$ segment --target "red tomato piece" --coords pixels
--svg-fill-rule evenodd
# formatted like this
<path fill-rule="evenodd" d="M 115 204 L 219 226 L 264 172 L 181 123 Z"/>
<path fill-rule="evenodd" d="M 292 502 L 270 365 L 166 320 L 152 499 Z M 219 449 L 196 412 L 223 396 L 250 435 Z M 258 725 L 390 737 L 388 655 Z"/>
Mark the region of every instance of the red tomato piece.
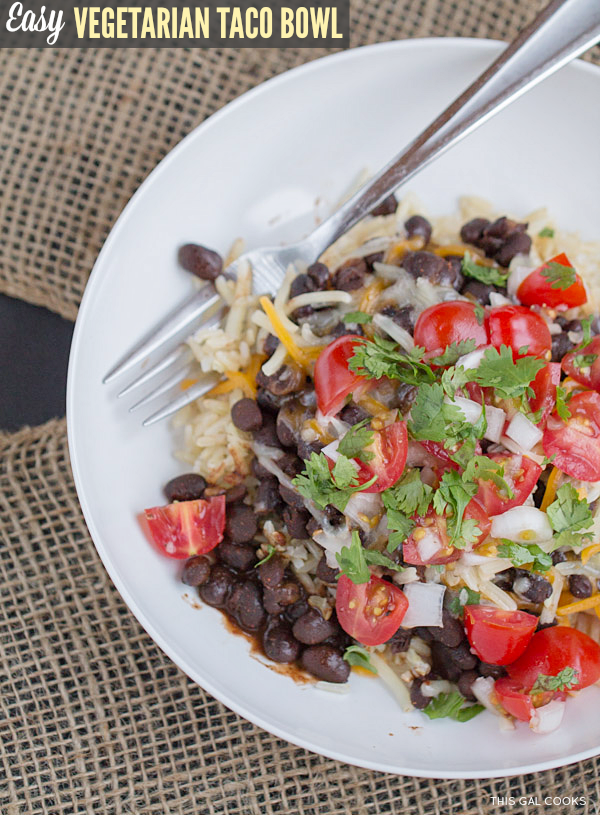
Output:
<path fill-rule="evenodd" d="M 414 331 L 414 338 L 415 344 L 424 348 L 426 352 L 442 351 L 448 346 L 453 343 L 469 339 L 475 340 L 477 347 L 487 344 L 488 340 L 486 327 L 484 322 L 480 323 L 477 318 L 477 313 L 475 305 L 466 301 L 449 301 L 431 306 L 421 313 L 416 323 Z"/>
<path fill-rule="evenodd" d="M 529 399 L 530 410 L 534 413 L 541 411 L 538 426 L 543 426 L 556 404 L 556 399 L 557 387 L 560 383 L 561 373 L 561 368 L 560 364 L 551 362 L 539 371 L 535 378 L 531 383 L 530 387 L 534 390 L 535 395 Z"/>
<path fill-rule="evenodd" d="M 440 565 L 452 562 L 460 558 L 462 550 L 451 545 L 447 527 L 447 518 L 439 515 L 430 507 L 425 517 L 416 519 L 417 525 L 411 534 L 402 545 L 403 559 L 406 563 L 414 565 Z M 464 510 L 464 520 L 475 520 L 480 530 L 480 534 L 473 545 L 473 549 L 480 545 L 488 535 L 491 527 L 491 521 L 479 503 L 472 499 Z"/>
<path fill-rule="evenodd" d="M 450 458 L 450 451 L 445 448 L 443 443 L 427 440 L 420 441 L 420 443 L 429 453 L 437 458 L 446 465 L 445 469 L 449 468 L 459 470 L 460 466 Z M 474 455 L 481 455 L 481 446 L 479 441 L 477 441 L 475 449 Z M 455 449 L 460 449 L 460 445 Z"/>
<path fill-rule="evenodd" d="M 555 412 L 549 417 L 542 442 L 546 457 L 554 456 L 553 465 L 571 477 L 585 481 L 600 481 L 600 394 L 593 391 L 586 391 L 574 395 L 567 405 L 572 416 L 565 422 Z"/>
<path fill-rule="evenodd" d="M 482 605 L 472 605 L 464 607 L 464 621 L 466 633 L 472 649 L 482 661 L 497 665 L 506 665 L 514 661 L 525 651 L 538 623 L 538 617 L 522 611 L 508 611 Z"/>
<path fill-rule="evenodd" d="M 562 361 L 562 368 L 566 374 L 585 386 L 596 391 L 600 391 L 600 336 L 596 336 L 592 340 L 589 345 L 580 351 L 574 351 L 566 354 Z M 576 356 L 583 355 L 597 355 L 596 359 L 589 366 L 583 367 L 578 367 L 575 363 Z"/>
<path fill-rule="evenodd" d="M 352 637 L 367 646 L 379 645 L 387 641 L 399 628 L 408 607 L 408 600 L 402 591 L 392 583 L 374 576 L 368 582 L 361 584 L 355 584 L 345 575 L 341 575 L 338 581 L 336 596 L 336 614 L 341 627 Z"/>
<path fill-rule="evenodd" d="M 529 722 L 535 711 L 532 698 L 519 683 L 507 677 L 503 677 L 495 681 L 494 690 L 502 707 L 511 715 L 521 721 Z"/>
<path fill-rule="evenodd" d="M 221 495 L 205 500 L 201 499 L 189 501 L 175 502 L 165 506 L 146 509 L 144 513 L 153 540 L 160 550 L 169 557 L 181 559 L 208 552 L 215 548 L 222 541 L 225 525 L 225 496 Z"/>
<path fill-rule="evenodd" d="M 538 314 L 523 306 L 507 305 L 492 308 L 489 314 L 488 325 L 491 344 L 498 349 L 503 345 L 510 347 L 515 358 L 523 356 L 529 356 L 544 357 L 551 349 L 551 335 L 546 321 Z"/>
<path fill-rule="evenodd" d="M 524 306 L 543 305 L 554 308 L 562 306 L 568 308 L 582 305 L 587 302 L 587 297 L 584 284 L 581 277 L 575 272 L 575 282 L 566 289 L 554 288 L 552 283 L 541 274 L 547 268 L 548 264 L 554 262 L 564 266 L 573 267 L 565 254 L 561 253 L 536 269 L 523 280 L 517 291 L 517 297 Z"/>
<path fill-rule="evenodd" d="M 576 629 L 563 626 L 556 626 L 538 631 L 532 638 L 523 654 L 507 668 L 510 677 L 527 690 L 531 689 L 540 674 L 556 677 L 565 667 L 570 667 L 577 671 L 579 681 L 570 689 L 579 690 L 597 682 L 600 677 L 600 646 L 592 638 Z"/>
<path fill-rule="evenodd" d="M 485 509 L 489 516 L 498 515 L 512 508 L 522 505 L 532 492 L 542 472 L 542 468 L 537 463 L 525 456 L 506 454 L 490 454 L 490 458 L 504 467 L 504 478 L 514 494 L 514 498 L 510 498 L 491 481 L 480 479 L 477 499 Z"/>
<path fill-rule="evenodd" d="M 480 534 L 472 545 L 473 548 L 476 548 L 483 543 L 488 536 L 491 528 L 491 521 L 488 512 L 482 506 L 478 500 L 474 498 L 467 505 L 463 516 L 465 520 L 475 520 L 480 531 Z"/>
<path fill-rule="evenodd" d="M 367 463 L 358 460 L 359 470 L 359 484 L 365 483 L 375 475 L 378 479 L 363 492 L 370 493 L 379 493 L 395 484 L 402 474 L 406 463 L 408 447 L 408 440 L 406 422 L 398 421 L 374 433 L 373 443 L 366 449 L 374 453 L 374 458 Z"/>
<path fill-rule="evenodd" d="M 318 409 L 325 415 L 332 415 L 337 413 L 344 405 L 346 399 L 351 393 L 356 398 L 362 393 L 373 385 L 374 381 L 358 375 L 349 370 L 348 363 L 354 354 L 354 349 L 356 345 L 364 342 L 364 338 L 358 335 L 345 335 L 335 340 L 322 351 L 315 364 L 314 379 Z"/>

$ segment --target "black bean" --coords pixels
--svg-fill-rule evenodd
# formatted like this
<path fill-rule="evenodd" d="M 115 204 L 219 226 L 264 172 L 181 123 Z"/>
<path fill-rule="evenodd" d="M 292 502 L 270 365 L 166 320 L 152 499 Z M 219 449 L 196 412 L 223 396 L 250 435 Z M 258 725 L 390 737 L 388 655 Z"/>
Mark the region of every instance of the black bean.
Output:
<path fill-rule="evenodd" d="M 484 229 L 490 224 L 490 220 L 483 218 L 475 218 L 463 225 L 460 231 L 460 236 L 463 242 L 474 244 L 482 237 Z"/>
<path fill-rule="evenodd" d="M 333 525 L 339 525 L 345 521 L 345 517 L 343 513 L 331 504 L 327 504 L 324 510 L 325 515 L 328 521 Z"/>
<path fill-rule="evenodd" d="M 441 282 L 445 285 L 451 285 L 458 291 L 460 291 L 464 283 L 464 277 L 462 273 L 462 264 L 463 260 L 462 256 L 450 255 L 445 258 L 448 267 L 448 271 L 445 278 Z"/>
<path fill-rule="evenodd" d="M 472 279 L 467 279 L 461 289 L 461 293 L 466 296 L 468 296 L 483 305 L 490 305 L 490 294 L 493 292 L 500 292 L 499 288 L 495 286 L 486 284 L 480 281 Z"/>
<path fill-rule="evenodd" d="M 395 633 L 387 642 L 388 645 L 392 653 L 400 653 L 405 652 L 408 650 L 414 632 L 410 629 L 406 629 L 401 627 Z"/>
<path fill-rule="evenodd" d="M 306 305 L 297 308 L 292 312 L 291 316 L 294 322 L 301 323 L 309 320 L 309 318 L 313 316 L 316 310 L 310 305 Z"/>
<path fill-rule="evenodd" d="M 413 307 L 409 306 L 400 307 L 395 305 L 387 305 L 381 310 L 381 314 L 390 318 L 398 325 L 412 335 L 416 321 L 416 315 Z"/>
<path fill-rule="evenodd" d="M 338 630 L 338 622 L 332 617 L 326 621 L 318 609 L 310 608 L 307 612 L 298 618 L 294 624 L 292 630 L 294 637 L 302 643 L 308 645 L 315 645 L 336 634 Z"/>
<path fill-rule="evenodd" d="M 314 536 L 315 532 L 321 528 L 322 524 L 313 517 L 311 517 L 307 525 L 307 532 L 310 537 Z"/>
<path fill-rule="evenodd" d="M 490 237 L 502 239 L 506 239 L 514 233 L 521 233 L 525 231 L 527 225 L 523 223 L 518 223 L 504 216 L 503 216 L 487 226 L 484 230 L 484 234 L 486 237 Z"/>
<path fill-rule="evenodd" d="M 266 613 L 262 603 L 262 591 L 256 583 L 248 580 L 244 580 L 235 584 L 227 598 L 225 606 L 227 611 L 234 616 L 241 628 L 251 631 L 256 631 L 265 623 Z"/>
<path fill-rule="evenodd" d="M 277 459 L 277 465 L 289 478 L 293 478 L 301 472 L 304 468 L 304 463 L 295 453 L 288 451 Z"/>
<path fill-rule="evenodd" d="M 343 683 L 347 681 L 350 671 L 350 666 L 343 658 L 342 652 L 330 645 L 321 645 L 310 646 L 303 651 L 301 659 L 302 666 L 320 680 L 337 683 Z"/>
<path fill-rule="evenodd" d="M 398 203 L 394 194 L 390 194 L 376 207 L 369 213 L 373 216 L 383 216 L 395 213 Z"/>
<path fill-rule="evenodd" d="M 276 396 L 284 396 L 298 391 L 304 386 L 305 380 L 305 376 L 301 368 L 294 364 L 287 364 L 280 367 L 278 371 L 273 375 L 267 376 L 260 370 L 256 379 L 258 385 L 265 388 Z"/>
<path fill-rule="evenodd" d="M 264 480 L 262 479 L 274 478 L 271 472 L 263 467 L 257 459 L 253 459 L 251 465 L 252 472 L 255 477 L 260 481 Z"/>
<path fill-rule="evenodd" d="M 294 605 L 298 600 L 302 599 L 303 592 L 299 584 L 293 581 L 286 581 L 274 587 L 265 588 L 264 597 L 264 605 L 269 614 L 274 614 L 281 613 L 285 607 Z"/>
<path fill-rule="evenodd" d="M 203 601 L 212 606 L 220 607 L 224 605 L 227 597 L 235 582 L 235 577 L 224 565 L 215 565 L 211 568 L 208 580 L 199 588 L 199 595 Z"/>
<path fill-rule="evenodd" d="M 358 424 L 358 423 L 371 418 L 370 414 L 362 408 L 353 402 L 350 402 L 343 407 L 339 414 L 339 418 L 348 424 L 353 425 Z"/>
<path fill-rule="evenodd" d="M 393 407 L 397 407 L 404 416 L 410 409 L 416 398 L 418 391 L 418 387 L 405 383 L 398 383 L 396 390 Z"/>
<path fill-rule="evenodd" d="M 335 584 L 337 576 L 339 573 L 339 569 L 328 566 L 326 557 L 323 554 L 318 564 L 316 570 L 316 577 L 326 583 Z"/>
<path fill-rule="evenodd" d="M 315 290 L 315 284 L 311 277 L 307 274 L 298 274 L 291 283 L 289 298 L 291 299 L 302 294 L 312 292 Z"/>
<path fill-rule="evenodd" d="M 500 588 L 505 591 L 511 591 L 513 587 L 513 583 L 516 575 L 516 570 L 511 567 L 499 573 L 493 578 L 493 582 Z"/>
<path fill-rule="evenodd" d="M 452 681 L 457 681 L 460 675 L 463 671 L 475 668 L 477 663 L 477 659 L 470 651 L 466 642 L 461 642 L 457 647 L 451 648 L 438 641 L 431 642 L 432 664 L 432 671 L 441 676 Z"/>
<path fill-rule="evenodd" d="M 600 316 L 595 316 L 592 321 L 590 326 L 591 330 L 591 333 L 595 335 L 600 334 Z"/>
<path fill-rule="evenodd" d="M 233 424 L 239 429 L 243 431 L 251 431 L 258 430 L 262 426 L 263 420 L 262 413 L 259 406 L 255 400 L 250 398 L 242 398 L 233 405 L 231 409 L 231 416 Z"/>
<path fill-rule="evenodd" d="M 424 679 L 414 679 L 410 687 L 410 700 L 414 707 L 421 710 L 427 706 L 431 700 L 431 698 L 424 696 L 421 689 Z"/>
<path fill-rule="evenodd" d="M 591 581 L 587 576 L 578 574 L 573 574 L 569 576 L 568 586 L 569 584 L 569 590 L 573 596 L 579 599 L 584 599 L 590 597 L 593 592 L 593 587 Z"/>
<path fill-rule="evenodd" d="M 536 573 L 517 568 L 513 585 L 513 591 L 519 596 L 535 604 L 540 604 L 549 597 L 552 592 L 552 586 L 549 581 Z"/>
<path fill-rule="evenodd" d="M 364 332 L 361 325 L 354 325 L 350 326 L 350 324 L 340 321 L 332 330 L 332 335 L 337 338 L 348 334 L 364 336 Z"/>
<path fill-rule="evenodd" d="M 366 262 L 361 258 L 354 258 L 346 261 L 337 269 L 333 277 L 333 288 L 337 290 L 352 291 L 359 289 L 364 285 L 365 280 L 368 270 Z"/>
<path fill-rule="evenodd" d="M 490 677 L 496 679 L 506 676 L 507 672 L 504 666 L 496 665 L 483 662 L 479 662 L 477 669 L 479 674 L 484 677 Z"/>
<path fill-rule="evenodd" d="M 238 543 L 245 543 L 253 539 L 257 532 L 258 528 L 257 517 L 252 508 L 244 504 L 236 504 L 227 509 L 226 520 L 226 533 L 233 542 Z"/>
<path fill-rule="evenodd" d="M 324 264 L 320 262 L 316 262 L 308 266 L 307 273 L 317 290 L 325 290 L 328 286 L 330 274 L 328 267 Z"/>
<path fill-rule="evenodd" d="M 552 362 L 561 362 L 564 356 L 572 350 L 575 346 L 568 336 L 567 332 L 564 332 L 552 335 Z"/>
<path fill-rule="evenodd" d="M 266 656 L 276 662 L 281 663 L 290 663 L 296 661 L 300 653 L 301 646 L 293 636 L 288 627 L 281 623 L 267 626 L 263 635 L 263 646 Z"/>
<path fill-rule="evenodd" d="M 226 504 L 236 503 L 242 501 L 245 497 L 247 493 L 246 486 L 242 483 L 230 488 L 225 491 Z"/>
<path fill-rule="evenodd" d="M 405 229 L 408 237 L 421 236 L 424 240 L 425 245 L 430 241 L 432 232 L 432 227 L 429 221 L 421 215 L 414 215 L 407 220 L 404 224 Z"/>
<path fill-rule="evenodd" d="M 401 266 L 410 274 L 415 278 L 426 278 L 433 284 L 453 286 L 459 282 L 460 273 L 455 270 L 452 265 L 442 258 L 433 253 L 425 251 L 409 252 L 403 257 Z"/>
<path fill-rule="evenodd" d="M 469 670 L 462 673 L 457 683 L 459 692 L 469 701 L 476 701 L 476 698 L 471 689 L 474 682 L 478 677 L 478 673 L 474 670 Z"/>
<path fill-rule="evenodd" d="M 305 507 L 304 501 L 301 495 L 292 489 L 280 484 L 279 487 L 279 493 L 285 503 L 297 509 L 304 509 Z"/>
<path fill-rule="evenodd" d="M 285 616 L 288 621 L 293 624 L 298 618 L 308 611 L 310 607 L 307 602 L 303 591 L 301 591 L 301 598 L 295 602 L 290 604 L 285 607 Z"/>
<path fill-rule="evenodd" d="M 263 422 L 262 426 L 259 430 L 253 431 L 253 437 L 256 442 L 266 446 L 281 448 L 281 445 L 278 438 L 276 430 L 276 421 L 272 416 L 263 414 Z"/>
<path fill-rule="evenodd" d="M 319 442 L 307 442 L 300 438 L 297 446 L 298 456 L 301 460 L 305 461 L 310 459 L 313 452 L 318 454 L 322 450 L 324 445 Z"/>
<path fill-rule="evenodd" d="M 574 332 L 578 332 L 582 331 L 582 324 L 581 320 L 577 319 L 571 319 L 566 325 L 563 329 L 569 332 L 573 331 Z"/>
<path fill-rule="evenodd" d="M 464 629 L 462 625 L 458 620 L 454 618 L 448 610 L 444 607 L 442 619 L 442 626 L 434 627 L 428 627 L 428 631 L 430 632 L 433 639 L 451 648 L 458 646 L 464 638 Z"/>
<path fill-rule="evenodd" d="M 174 478 L 167 483 L 164 489 L 165 494 L 169 503 L 176 501 L 186 501 L 200 499 L 203 495 L 207 485 L 206 480 L 200 475 L 193 473 L 188 473 Z"/>
<path fill-rule="evenodd" d="M 182 575 L 182 582 L 190 586 L 199 586 L 207 582 L 210 574 L 211 566 L 210 561 L 202 555 L 197 555 L 187 560 L 184 567 Z"/>
<path fill-rule="evenodd" d="M 283 519 L 286 525 L 291 538 L 298 539 L 305 539 L 309 537 L 307 531 L 306 526 L 310 517 L 309 513 L 305 510 L 298 509 L 294 507 L 288 506 L 283 510 Z"/>
<path fill-rule="evenodd" d="M 519 254 L 527 255 L 530 251 L 532 242 L 530 236 L 523 232 L 515 232 L 509 236 L 495 255 L 495 259 L 502 267 L 508 267 L 513 258 Z"/>
<path fill-rule="evenodd" d="M 268 334 L 264 342 L 263 349 L 265 354 L 270 357 L 275 351 L 279 345 L 279 340 L 276 336 L 272 334 Z"/>
<path fill-rule="evenodd" d="M 257 559 L 254 547 L 247 544 L 237 544 L 225 539 L 218 546 L 215 551 L 220 560 L 237 571 L 247 571 L 255 565 Z"/>
<path fill-rule="evenodd" d="M 265 587 L 269 589 L 275 588 L 281 584 L 283 580 L 285 571 L 285 564 L 282 558 L 277 555 L 273 555 L 270 559 L 265 562 L 260 564 L 257 571 L 260 580 Z"/>
<path fill-rule="evenodd" d="M 255 512 L 259 515 L 263 515 L 275 512 L 279 512 L 282 506 L 282 501 L 279 492 L 279 484 L 277 479 L 268 474 L 267 477 L 260 481 L 256 495 L 254 506 Z"/>
<path fill-rule="evenodd" d="M 559 549 L 552 553 L 552 561 L 553 565 L 566 561 L 567 557 L 564 551 Z"/>
<path fill-rule="evenodd" d="M 188 271 L 202 279 L 213 281 L 221 274 L 223 267 L 222 257 L 214 251 L 200 245 L 194 244 L 187 244 L 179 248 L 178 255 L 178 259 L 181 266 Z"/>

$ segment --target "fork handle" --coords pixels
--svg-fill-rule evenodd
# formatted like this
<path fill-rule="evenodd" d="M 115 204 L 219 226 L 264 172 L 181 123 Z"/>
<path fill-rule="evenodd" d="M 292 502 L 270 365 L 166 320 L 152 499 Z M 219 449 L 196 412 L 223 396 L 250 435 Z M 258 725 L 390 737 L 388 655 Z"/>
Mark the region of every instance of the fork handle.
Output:
<path fill-rule="evenodd" d="M 483 73 L 403 151 L 388 164 L 313 232 L 309 239 L 317 256 L 380 203 L 393 191 L 444 152 L 531 88 L 575 58 L 600 40 L 600 0 L 552 0 Z"/>

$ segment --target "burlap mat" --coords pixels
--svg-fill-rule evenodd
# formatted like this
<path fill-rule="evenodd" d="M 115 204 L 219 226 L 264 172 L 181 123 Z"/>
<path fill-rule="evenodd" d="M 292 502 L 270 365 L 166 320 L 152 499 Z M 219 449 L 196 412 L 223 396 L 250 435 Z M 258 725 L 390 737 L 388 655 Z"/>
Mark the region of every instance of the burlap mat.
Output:
<path fill-rule="evenodd" d="M 320 815 L 406 813 L 422 814 L 592 812 L 600 797 L 597 759 L 560 770 L 495 782 L 423 781 L 360 770 L 315 755 L 281 741 L 231 713 L 188 680 L 150 640 L 122 602 L 99 561 L 80 514 L 69 465 L 64 421 L 52 421 L 43 427 L 0 437 L 0 807 L 2 815 L 92 813 L 247 815 L 293 813 Z M 92 263 L 123 205 L 162 156 L 200 121 L 231 99 L 270 76 L 326 52 L 316 50 L 104 50 L 5 51 L 0 53 L 1 203 L 0 291 L 49 307 L 74 319 Z M 445 35 L 511 37 L 541 4 L 533 0 L 406 0 L 352 4 L 352 45 L 412 36 Z M 578 808 L 542 806 L 546 795 L 586 796 L 588 805 Z M 497 805 L 490 796 L 515 797 L 515 806 Z M 537 796 L 541 806 L 526 801 Z"/>

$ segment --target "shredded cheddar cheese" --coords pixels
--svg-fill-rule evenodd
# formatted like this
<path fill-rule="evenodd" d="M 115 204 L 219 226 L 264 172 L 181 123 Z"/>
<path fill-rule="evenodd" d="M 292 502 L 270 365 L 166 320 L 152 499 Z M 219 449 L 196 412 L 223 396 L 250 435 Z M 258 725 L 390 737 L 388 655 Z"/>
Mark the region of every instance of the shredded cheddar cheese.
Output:
<path fill-rule="evenodd" d="M 600 592 L 590 597 L 558 607 L 557 610 L 557 615 L 564 616 L 596 608 L 600 605 Z"/>
<path fill-rule="evenodd" d="M 267 296 L 262 296 L 259 301 L 271 324 L 275 334 L 282 343 L 293 360 L 305 368 L 309 367 L 312 360 L 316 359 L 322 349 L 321 348 L 307 349 L 303 349 L 298 346 L 290 333 L 283 324 L 274 306 Z"/>
<path fill-rule="evenodd" d="M 582 564 L 586 564 L 589 559 L 596 553 L 600 552 L 600 543 L 596 544 L 593 544 L 585 548 L 581 553 L 581 560 Z"/>
<path fill-rule="evenodd" d="M 554 467 L 548 479 L 544 495 L 541 506 L 541 511 L 545 512 L 548 506 L 554 501 L 558 485 L 557 483 L 561 475 L 561 471 Z"/>
<path fill-rule="evenodd" d="M 402 241 L 401 241 L 393 245 L 388 251 L 383 261 L 388 264 L 394 264 L 394 262 L 400 260 L 407 251 L 417 251 L 423 249 L 424 245 L 424 239 L 420 236 L 415 236 Z"/>
<path fill-rule="evenodd" d="M 385 286 L 384 281 L 380 279 L 378 279 L 366 288 L 361 298 L 359 306 L 359 310 L 367 314 L 372 314 L 377 300 Z"/>

